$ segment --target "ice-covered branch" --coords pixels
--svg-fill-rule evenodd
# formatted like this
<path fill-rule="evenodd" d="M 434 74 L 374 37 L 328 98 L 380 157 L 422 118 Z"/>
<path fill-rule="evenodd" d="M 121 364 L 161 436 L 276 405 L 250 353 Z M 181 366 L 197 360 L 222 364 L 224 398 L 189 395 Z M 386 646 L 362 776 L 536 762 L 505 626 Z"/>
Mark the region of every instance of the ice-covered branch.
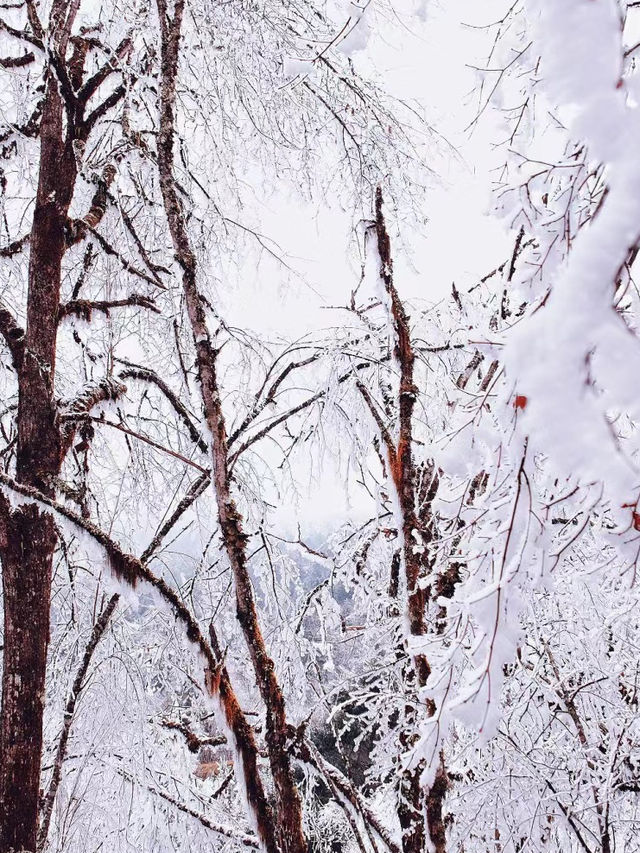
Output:
<path fill-rule="evenodd" d="M 274 845 L 271 809 L 262 786 L 258 765 L 258 753 L 252 729 L 248 724 L 235 695 L 219 649 L 206 640 L 198 622 L 179 596 L 162 578 L 158 577 L 138 558 L 125 552 L 115 540 L 96 525 L 38 490 L 18 482 L 0 471 L 0 483 L 10 500 L 35 504 L 50 511 L 86 534 L 104 550 L 109 565 L 116 579 L 132 589 L 140 583 L 147 583 L 153 588 L 184 628 L 187 638 L 197 649 L 205 664 L 205 683 L 209 694 L 219 702 L 221 717 L 230 732 L 239 762 L 238 779 L 251 807 L 266 850 L 278 853 Z M 211 633 L 212 643 L 216 635 Z"/>

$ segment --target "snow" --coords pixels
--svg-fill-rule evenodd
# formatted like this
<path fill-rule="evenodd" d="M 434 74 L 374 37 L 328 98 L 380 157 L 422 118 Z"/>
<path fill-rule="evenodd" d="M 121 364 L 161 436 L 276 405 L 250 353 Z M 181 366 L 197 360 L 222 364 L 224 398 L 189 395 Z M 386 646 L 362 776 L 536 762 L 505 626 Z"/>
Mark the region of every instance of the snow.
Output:
<path fill-rule="evenodd" d="M 288 81 L 298 77 L 306 77 L 314 74 L 315 70 L 315 65 L 313 60 L 305 60 L 294 57 L 285 57 L 283 63 L 284 76 Z"/>
<path fill-rule="evenodd" d="M 538 448 L 549 454 L 567 475 L 577 474 L 583 481 L 602 481 L 616 516 L 623 503 L 634 502 L 640 483 L 640 472 L 613 429 L 610 416 L 622 409 L 636 417 L 640 409 L 631 389 L 640 367 L 640 345 L 612 304 L 616 279 L 632 247 L 640 238 L 640 172 L 633 151 L 640 133 L 640 114 L 627 100 L 627 86 L 620 78 L 621 36 L 617 6 L 613 1 L 573 0 L 560 4 L 530 2 L 531 15 L 539 14 L 539 40 L 550 93 L 573 113 L 570 128 L 606 166 L 608 193 L 597 216 L 577 235 L 570 255 L 553 282 L 549 296 L 511 335 L 505 358 L 508 372 L 528 401 L 520 429 L 530 433 Z"/>
<path fill-rule="evenodd" d="M 359 52 L 365 50 L 368 45 L 370 34 L 370 29 L 369 20 L 366 14 L 370 1 L 361 5 L 355 2 L 350 2 L 348 5 L 349 18 L 347 20 L 345 34 L 339 38 L 336 45 L 338 50 L 348 56 L 353 56 Z"/>

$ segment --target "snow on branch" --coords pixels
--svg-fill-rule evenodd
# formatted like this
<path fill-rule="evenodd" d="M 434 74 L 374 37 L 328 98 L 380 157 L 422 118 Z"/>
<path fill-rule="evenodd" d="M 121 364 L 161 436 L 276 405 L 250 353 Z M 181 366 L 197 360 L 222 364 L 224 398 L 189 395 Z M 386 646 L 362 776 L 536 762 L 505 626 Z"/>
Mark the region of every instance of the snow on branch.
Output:
<path fill-rule="evenodd" d="M 220 706 L 220 721 L 229 733 L 229 741 L 233 744 L 237 758 L 236 767 L 239 786 L 245 793 L 259 834 L 267 850 L 276 851 L 270 840 L 273 836 L 271 809 L 264 792 L 257 764 L 257 750 L 252 729 L 248 724 L 233 690 L 213 629 L 213 624 L 209 626 L 211 642 L 207 642 L 198 622 L 181 598 L 162 578 L 158 577 L 139 558 L 125 552 L 115 540 L 96 525 L 36 489 L 18 482 L 0 471 L 0 485 L 7 498 L 14 503 L 33 503 L 52 512 L 81 531 L 104 550 L 110 568 L 116 579 L 129 588 L 136 588 L 139 583 L 148 583 L 185 629 L 186 637 L 197 649 L 205 664 L 204 681 L 209 695 L 217 700 Z"/>
<path fill-rule="evenodd" d="M 640 362 L 640 345 L 635 331 L 616 308 L 614 300 L 621 271 L 640 243 L 640 167 L 636 153 L 640 134 L 640 113 L 637 108 L 638 76 L 621 77 L 624 49 L 618 5 L 612 0 L 568 0 L 559 4 L 548 0 L 529 0 L 528 11 L 537 25 L 537 45 L 541 54 L 542 83 L 568 120 L 569 130 L 605 168 L 607 190 L 593 219 L 578 231 L 566 261 L 533 311 L 510 335 L 505 358 L 508 376 L 527 405 L 522 407 L 520 423 L 523 432 L 530 434 L 534 452 L 548 454 L 564 473 L 583 482 L 603 481 L 617 523 L 629 529 L 632 517 L 619 509 L 635 504 L 640 486 L 640 473 L 634 459 L 638 443 L 622 433 L 615 420 L 622 414 L 636 420 L 640 415 L 640 399 L 636 388 Z"/>

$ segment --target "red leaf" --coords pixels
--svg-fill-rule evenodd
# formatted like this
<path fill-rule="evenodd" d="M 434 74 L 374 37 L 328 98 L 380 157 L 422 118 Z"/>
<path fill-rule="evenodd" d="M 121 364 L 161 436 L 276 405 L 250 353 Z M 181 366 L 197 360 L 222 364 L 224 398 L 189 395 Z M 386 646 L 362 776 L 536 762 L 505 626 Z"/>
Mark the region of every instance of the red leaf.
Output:
<path fill-rule="evenodd" d="M 516 395 L 514 403 L 514 408 L 524 410 L 527 404 L 528 400 L 527 396 L 521 395 Z"/>
<path fill-rule="evenodd" d="M 633 522 L 633 526 L 635 530 L 640 531 L 640 513 L 634 511 L 632 514 Z"/>

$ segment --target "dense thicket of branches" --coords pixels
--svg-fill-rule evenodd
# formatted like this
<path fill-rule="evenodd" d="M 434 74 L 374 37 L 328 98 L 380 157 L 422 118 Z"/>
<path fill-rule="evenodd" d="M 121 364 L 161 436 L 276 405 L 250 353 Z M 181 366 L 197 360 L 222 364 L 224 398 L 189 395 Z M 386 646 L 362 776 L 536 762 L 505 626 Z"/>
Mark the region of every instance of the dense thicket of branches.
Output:
<path fill-rule="evenodd" d="M 448 295 L 429 304 L 406 298 L 399 261 L 428 216 L 434 164 L 455 157 L 416 105 L 393 98 L 381 80 L 357 72 L 370 34 L 385 33 L 402 10 L 379 3 L 176 0 L 18 0 L 0 7 L 0 336 L 0 562 L 2 570 L 2 704 L 0 712 L 0 853 L 265 849 L 269 853 L 401 853 L 636 849 L 640 784 L 639 637 L 636 567 L 640 553 L 636 291 L 634 271 L 640 237 L 640 171 L 636 163 L 638 4 L 603 0 L 495 2 L 499 14 L 477 32 L 487 64 L 479 71 L 472 124 L 495 134 L 495 214 L 504 220 L 512 251 L 469 288 L 451 287 L 445 270 L 419 269 Z M 294 336 L 230 320 L 225 305 L 246 303 L 249 281 L 275 275 L 289 294 L 304 285 L 261 225 L 258 206 L 286 196 L 318 210 L 349 211 L 360 274 L 345 282 L 325 328 L 300 316 Z"/>

